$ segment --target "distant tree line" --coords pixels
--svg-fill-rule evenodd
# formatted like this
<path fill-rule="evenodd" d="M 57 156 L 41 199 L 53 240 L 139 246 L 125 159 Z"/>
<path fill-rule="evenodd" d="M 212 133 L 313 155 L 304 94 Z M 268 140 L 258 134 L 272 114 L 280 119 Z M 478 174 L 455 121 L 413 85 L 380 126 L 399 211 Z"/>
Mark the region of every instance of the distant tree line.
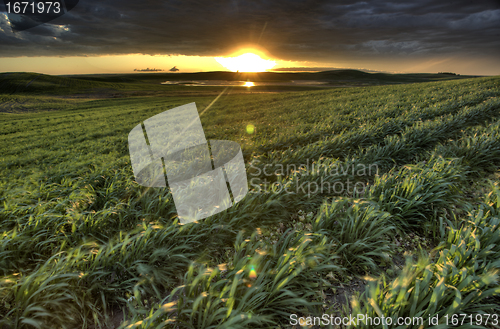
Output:
<path fill-rule="evenodd" d="M 134 69 L 134 71 L 143 72 L 154 72 L 163 71 L 165 70 L 161 69 L 152 68 L 150 69 L 149 67 L 145 69 Z"/>

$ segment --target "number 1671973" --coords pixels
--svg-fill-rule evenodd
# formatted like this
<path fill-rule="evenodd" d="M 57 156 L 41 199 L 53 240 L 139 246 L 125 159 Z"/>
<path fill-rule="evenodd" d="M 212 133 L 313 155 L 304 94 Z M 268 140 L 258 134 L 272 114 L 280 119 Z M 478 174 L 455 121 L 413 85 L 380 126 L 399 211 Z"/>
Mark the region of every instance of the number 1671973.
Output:
<path fill-rule="evenodd" d="M 6 3 L 7 13 L 20 14 L 34 14 L 32 15 L 41 14 L 58 14 L 62 12 L 61 2 L 55 1 L 26 1 L 18 2 L 10 1 Z"/>

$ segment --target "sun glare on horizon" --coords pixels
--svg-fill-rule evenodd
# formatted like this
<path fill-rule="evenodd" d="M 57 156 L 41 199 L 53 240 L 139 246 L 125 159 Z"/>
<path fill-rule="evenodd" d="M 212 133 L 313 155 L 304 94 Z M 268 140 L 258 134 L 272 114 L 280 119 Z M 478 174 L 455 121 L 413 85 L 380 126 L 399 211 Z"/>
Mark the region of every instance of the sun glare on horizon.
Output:
<path fill-rule="evenodd" d="M 263 72 L 272 68 L 276 65 L 275 61 L 263 59 L 259 55 L 252 53 L 246 53 L 235 57 L 215 57 L 215 60 L 220 64 L 231 71 L 236 72 Z"/>

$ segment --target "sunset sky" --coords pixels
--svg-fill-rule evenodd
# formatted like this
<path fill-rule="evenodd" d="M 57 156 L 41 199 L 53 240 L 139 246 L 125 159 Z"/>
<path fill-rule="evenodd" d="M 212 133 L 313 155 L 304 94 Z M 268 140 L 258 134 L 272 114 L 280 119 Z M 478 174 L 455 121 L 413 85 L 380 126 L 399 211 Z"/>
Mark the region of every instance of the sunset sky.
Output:
<path fill-rule="evenodd" d="M 228 70 L 214 58 L 235 56 L 244 52 L 253 52 L 276 63 L 273 69 L 317 70 L 339 68 L 350 68 L 389 72 L 437 72 L 444 71 L 475 75 L 500 75 L 500 1 L 429 1 L 425 0 L 408 2 L 380 1 L 243 1 L 181 1 L 81 0 L 73 9 L 62 16 L 36 27 L 14 33 L 4 4 L 0 3 L 0 72 L 25 71 L 54 74 L 115 73 L 131 73 L 136 69 L 155 68 L 168 70 L 175 65 L 183 72 Z M 21 29 L 23 23 L 14 23 Z"/>

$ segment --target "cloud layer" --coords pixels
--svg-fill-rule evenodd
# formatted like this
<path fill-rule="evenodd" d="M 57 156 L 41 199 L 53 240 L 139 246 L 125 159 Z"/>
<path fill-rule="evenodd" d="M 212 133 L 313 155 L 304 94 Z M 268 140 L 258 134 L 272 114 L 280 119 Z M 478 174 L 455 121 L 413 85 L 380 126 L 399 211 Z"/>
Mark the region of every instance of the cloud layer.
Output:
<path fill-rule="evenodd" d="M 12 33 L 6 14 L 0 14 L 0 57 L 25 56 L 54 56 L 117 54 L 137 53 L 150 54 L 174 54 L 212 56 L 224 56 L 244 45 L 260 45 L 274 57 L 286 60 L 307 61 L 339 61 L 402 58 L 422 58 L 435 56 L 484 57 L 494 58 L 500 54 L 500 1 L 452 1 L 442 2 L 425 0 L 406 2 L 378 1 L 363 2 L 347 1 L 299 1 L 295 0 L 261 1 L 224 0 L 206 1 L 173 1 L 89 0 L 80 2 L 74 9 L 63 16 L 41 26 L 21 32 Z"/>

